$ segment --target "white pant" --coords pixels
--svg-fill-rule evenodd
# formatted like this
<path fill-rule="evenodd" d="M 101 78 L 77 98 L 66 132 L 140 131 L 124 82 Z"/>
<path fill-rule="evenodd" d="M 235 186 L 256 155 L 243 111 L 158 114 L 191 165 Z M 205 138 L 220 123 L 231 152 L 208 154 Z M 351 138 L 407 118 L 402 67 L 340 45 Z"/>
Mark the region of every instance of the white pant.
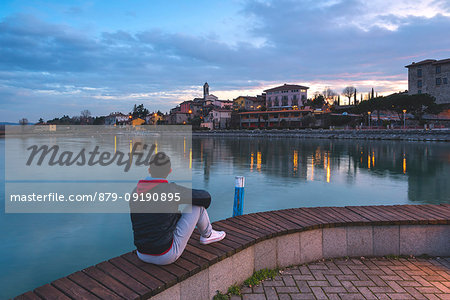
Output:
<path fill-rule="evenodd" d="M 208 237 L 211 233 L 212 227 L 205 207 L 192 205 L 192 209 L 191 213 L 183 213 L 177 224 L 174 234 L 173 244 L 170 250 L 165 254 L 157 256 L 153 255 L 143 254 L 137 251 L 137 255 L 142 261 L 159 265 L 166 265 L 175 262 L 182 254 L 196 226 L 203 237 Z"/>

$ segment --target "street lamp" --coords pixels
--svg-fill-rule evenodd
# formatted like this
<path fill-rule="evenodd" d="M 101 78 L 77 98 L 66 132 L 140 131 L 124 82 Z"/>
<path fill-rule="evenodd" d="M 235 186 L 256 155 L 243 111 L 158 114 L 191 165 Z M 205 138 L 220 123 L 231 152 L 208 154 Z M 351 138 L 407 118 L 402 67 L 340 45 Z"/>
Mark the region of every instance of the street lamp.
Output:
<path fill-rule="evenodd" d="M 403 109 L 403 126 L 405 130 L 406 127 L 406 109 Z"/>
<path fill-rule="evenodd" d="M 369 128 L 371 128 L 371 113 L 372 112 L 368 111 L 368 120 Z"/>

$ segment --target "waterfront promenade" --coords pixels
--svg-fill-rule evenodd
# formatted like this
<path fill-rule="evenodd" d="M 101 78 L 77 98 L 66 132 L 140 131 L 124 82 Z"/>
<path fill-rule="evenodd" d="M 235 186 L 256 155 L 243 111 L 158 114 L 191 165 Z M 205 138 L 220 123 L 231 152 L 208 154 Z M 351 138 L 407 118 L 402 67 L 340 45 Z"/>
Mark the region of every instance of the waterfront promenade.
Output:
<path fill-rule="evenodd" d="M 224 292 L 234 284 L 240 284 L 258 270 L 280 268 L 309 263 L 323 259 L 350 257 L 379 257 L 387 255 L 426 255 L 443 257 L 450 256 L 450 204 L 439 205 L 409 205 L 300 208 L 249 214 L 215 222 L 214 228 L 227 231 L 227 238 L 219 243 L 204 246 L 199 244 L 199 234 L 194 233 L 180 259 L 173 264 L 165 266 L 147 264 L 139 260 L 133 251 L 72 274 L 17 297 L 19 299 L 146 299 L 151 297 L 155 299 L 211 299 L 218 291 Z M 426 273 L 426 267 L 420 267 Z M 358 277 L 363 282 L 365 277 Z M 314 279 L 321 281 L 320 277 Z"/>
<path fill-rule="evenodd" d="M 444 299 L 450 299 L 450 258 L 378 258 L 349 258 L 321 261 L 299 266 L 291 267 L 281 271 L 279 275 L 272 280 L 267 280 L 256 286 L 243 288 L 240 295 L 231 296 L 231 300 L 267 300 L 324 299 Z"/>

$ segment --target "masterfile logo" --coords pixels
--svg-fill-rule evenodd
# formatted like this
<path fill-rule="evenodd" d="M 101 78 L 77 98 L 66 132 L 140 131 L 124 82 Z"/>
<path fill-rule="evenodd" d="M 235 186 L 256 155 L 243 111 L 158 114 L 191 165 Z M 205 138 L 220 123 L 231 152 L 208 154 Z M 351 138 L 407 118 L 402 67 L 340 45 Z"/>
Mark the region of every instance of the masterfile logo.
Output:
<path fill-rule="evenodd" d="M 149 199 L 134 192 L 138 182 L 149 177 L 149 166 L 165 164 L 168 154 L 172 164 L 169 179 L 190 189 L 192 184 L 192 132 L 190 126 L 88 126 L 84 125 L 72 126 L 7 126 L 5 134 L 5 209 L 6 213 L 92 213 L 129 213 L 129 203 Z M 173 212 L 171 202 L 175 202 L 181 195 L 166 194 L 150 195 L 152 200 L 146 202 L 146 208 L 150 206 L 149 212 Z M 189 204 L 191 195 L 183 195 L 182 201 Z"/>

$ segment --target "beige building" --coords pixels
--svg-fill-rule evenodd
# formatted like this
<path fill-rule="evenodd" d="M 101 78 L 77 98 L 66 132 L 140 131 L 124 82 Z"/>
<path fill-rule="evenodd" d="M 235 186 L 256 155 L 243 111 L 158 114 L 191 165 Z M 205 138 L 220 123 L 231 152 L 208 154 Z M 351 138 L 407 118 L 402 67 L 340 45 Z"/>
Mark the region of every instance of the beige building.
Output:
<path fill-rule="evenodd" d="M 307 100 L 307 90 L 309 87 L 299 85 L 285 84 L 284 85 L 265 90 L 266 96 L 266 106 L 268 110 L 291 109 L 295 108 L 299 108 L 303 106 Z"/>
<path fill-rule="evenodd" d="M 429 59 L 418 62 L 414 62 L 409 65 L 405 66 L 408 70 L 408 94 L 412 95 L 417 94 L 426 93 L 436 98 L 436 103 L 450 103 L 450 58 L 439 60 Z"/>

